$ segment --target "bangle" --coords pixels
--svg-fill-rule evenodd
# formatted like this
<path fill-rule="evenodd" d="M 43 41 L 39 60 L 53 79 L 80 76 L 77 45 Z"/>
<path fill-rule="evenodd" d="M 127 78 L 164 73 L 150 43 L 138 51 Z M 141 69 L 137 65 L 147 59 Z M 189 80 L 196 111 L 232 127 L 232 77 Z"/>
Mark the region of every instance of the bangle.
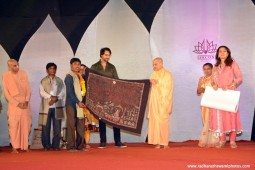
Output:
<path fill-rule="evenodd" d="M 233 83 L 232 82 L 231 87 L 234 87 L 235 85 L 235 83 Z"/>

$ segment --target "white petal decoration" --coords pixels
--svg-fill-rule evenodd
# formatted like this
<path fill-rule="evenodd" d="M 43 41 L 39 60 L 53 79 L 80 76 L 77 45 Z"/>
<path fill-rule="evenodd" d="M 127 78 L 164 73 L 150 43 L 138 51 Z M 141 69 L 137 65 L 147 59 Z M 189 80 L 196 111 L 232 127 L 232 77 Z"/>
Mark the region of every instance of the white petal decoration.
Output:
<path fill-rule="evenodd" d="M 31 106 L 33 121 L 33 127 L 37 127 L 38 123 L 38 117 L 40 102 L 41 98 L 39 94 L 39 88 L 40 82 L 43 77 L 47 75 L 46 70 L 46 64 L 50 62 L 54 62 L 58 66 L 57 71 L 57 75 L 64 80 L 65 76 L 70 70 L 70 66 L 69 61 L 74 55 L 70 45 L 66 39 L 53 22 L 50 16 L 47 17 L 41 26 L 31 38 L 28 42 L 23 51 L 21 55 L 19 63 L 20 63 L 20 68 L 27 72 L 30 80 L 30 84 L 32 89 L 31 102 Z"/>
<path fill-rule="evenodd" d="M 93 64 L 99 60 L 100 56 L 99 52 L 102 47 L 109 47 L 112 51 L 112 56 L 110 62 L 114 64 L 116 67 L 120 78 L 125 79 L 144 79 L 148 78 L 152 70 L 152 66 L 151 57 L 149 46 L 149 34 L 145 27 L 136 15 L 132 10 L 126 3 L 125 1 L 114 0 L 110 0 L 107 4 L 93 21 L 90 25 L 82 38 L 75 55 L 80 58 L 81 58 L 83 63 L 90 67 Z"/>
<path fill-rule="evenodd" d="M 152 58 L 159 56 L 163 58 L 165 67 L 173 73 L 174 79 L 174 96 L 173 111 L 170 124 L 171 125 L 170 138 L 171 141 L 181 141 L 198 139 L 202 128 L 200 105 L 200 98 L 196 96 L 196 88 L 199 77 L 202 76 L 202 63 L 197 60 L 197 55 L 193 52 L 197 43 L 202 41 L 206 38 L 210 41 L 214 41 L 218 46 L 222 44 L 230 47 L 233 57 L 238 63 L 243 73 L 243 84 L 238 88 L 241 92 L 240 104 L 241 118 L 243 125 L 244 133 L 239 139 L 250 140 L 250 135 L 254 109 L 255 97 L 255 71 L 254 67 L 255 63 L 254 51 L 255 33 L 255 8 L 251 1 L 247 0 L 240 3 L 240 0 L 211 1 L 200 1 L 198 2 L 182 0 L 174 1 L 170 0 L 164 1 L 153 22 L 150 35 L 139 19 L 124 1 L 114 0 L 110 0 L 103 10 L 97 16 L 86 31 L 79 45 L 76 55 L 89 67 L 99 60 L 99 50 L 103 47 L 110 47 L 112 50 L 112 57 L 110 61 L 116 66 L 120 78 L 127 79 L 142 79 L 149 78 L 152 71 L 152 66 L 151 62 Z M 38 114 L 40 101 L 39 90 L 39 85 L 40 81 L 46 74 L 45 66 L 49 62 L 55 62 L 58 66 L 58 70 L 57 75 L 64 79 L 66 73 L 70 71 L 69 62 L 74 55 L 68 42 L 48 16 L 42 25 L 28 42 L 21 55 L 20 60 L 20 67 L 27 72 L 30 79 L 32 91 L 31 102 L 33 118 L 33 126 L 37 128 Z M 1 100 L 5 108 L 0 115 L 0 145 L 8 145 L 9 141 L 8 136 L 8 130 L 6 112 L 7 105 L 2 93 Z M 147 134 L 147 120 L 145 119 L 141 137 L 122 132 L 122 142 L 144 142 Z M 6 63 L 9 57 L 1 46 L 0 49 L 0 74 L 7 71 L 7 67 Z M 108 142 L 113 142 L 112 129 L 107 129 L 107 136 Z M 90 143 L 99 142 L 99 135 L 95 133 L 92 135 Z"/>

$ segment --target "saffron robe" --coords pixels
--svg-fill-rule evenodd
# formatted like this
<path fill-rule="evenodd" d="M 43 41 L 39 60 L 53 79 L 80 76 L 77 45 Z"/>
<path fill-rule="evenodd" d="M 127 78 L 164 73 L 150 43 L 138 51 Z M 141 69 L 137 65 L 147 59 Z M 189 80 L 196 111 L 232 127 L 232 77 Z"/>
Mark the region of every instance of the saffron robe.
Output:
<path fill-rule="evenodd" d="M 4 94 L 8 103 L 8 110 L 7 114 L 8 116 L 8 120 L 10 140 L 12 147 L 16 149 L 20 148 L 22 150 L 27 150 L 28 148 L 28 144 L 29 136 L 31 128 L 32 121 L 31 116 L 30 106 L 29 104 L 27 109 L 22 109 L 18 107 L 18 104 L 21 103 L 25 102 L 29 102 L 31 94 L 31 91 L 28 78 L 26 73 L 24 71 L 20 70 L 16 75 L 11 72 L 4 73 L 2 77 L 3 83 Z"/>
<path fill-rule="evenodd" d="M 158 80 L 156 84 L 151 86 L 150 96 L 149 101 L 149 108 L 148 119 L 149 123 L 148 128 L 148 142 L 149 144 L 160 145 L 168 146 L 169 138 L 169 117 L 172 110 L 172 105 L 173 85 L 173 81 L 172 74 L 165 69 L 163 68 L 158 71 L 154 71 L 151 76 L 150 79 Z"/>

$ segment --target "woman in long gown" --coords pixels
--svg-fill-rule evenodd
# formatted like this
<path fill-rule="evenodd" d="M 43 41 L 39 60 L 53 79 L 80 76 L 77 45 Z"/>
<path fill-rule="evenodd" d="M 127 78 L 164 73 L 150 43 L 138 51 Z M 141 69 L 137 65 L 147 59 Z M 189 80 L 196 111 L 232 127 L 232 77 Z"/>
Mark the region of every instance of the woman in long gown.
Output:
<path fill-rule="evenodd" d="M 221 46 L 217 49 L 216 58 L 216 62 L 215 67 L 213 70 L 212 87 L 216 90 L 221 87 L 223 90 L 236 90 L 236 87 L 242 83 L 242 74 L 238 65 L 231 57 L 231 52 L 229 48 L 225 46 Z M 225 147 L 226 139 L 226 134 L 229 134 L 230 142 L 230 148 L 237 148 L 236 139 L 236 134 L 241 133 L 242 129 L 240 118 L 240 114 L 239 109 L 236 113 L 215 109 L 211 109 L 210 120 L 210 129 L 217 134 L 220 138 L 220 143 L 215 147 L 220 148 Z"/>
<path fill-rule="evenodd" d="M 215 136 L 214 136 L 212 131 L 209 131 L 209 122 L 210 112 L 210 108 L 203 106 L 201 106 L 202 118 L 203 127 L 202 130 L 198 146 L 201 147 L 215 147 L 217 144 L 219 140 L 219 138 Z M 203 66 L 203 68 L 204 76 L 200 77 L 198 84 L 197 90 L 197 94 L 202 96 L 205 90 L 206 86 L 211 86 L 211 78 L 213 66 L 211 63 L 205 63 Z"/>

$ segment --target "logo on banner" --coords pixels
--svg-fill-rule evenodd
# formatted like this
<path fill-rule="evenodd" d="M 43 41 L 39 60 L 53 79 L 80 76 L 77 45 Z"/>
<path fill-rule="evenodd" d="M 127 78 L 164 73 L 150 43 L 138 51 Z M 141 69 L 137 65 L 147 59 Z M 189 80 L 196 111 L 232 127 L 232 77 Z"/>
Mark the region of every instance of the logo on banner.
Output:
<path fill-rule="evenodd" d="M 204 39 L 203 42 L 198 42 L 198 45 L 193 47 L 195 47 L 194 53 L 198 54 L 197 57 L 198 60 L 204 62 L 209 62 L 209 61 L 214 59 L 215 58 L 215 54 L 217 50 L 217 44 L 214 44 L 212 40 L 210 43 L 207 39 Z"/>

